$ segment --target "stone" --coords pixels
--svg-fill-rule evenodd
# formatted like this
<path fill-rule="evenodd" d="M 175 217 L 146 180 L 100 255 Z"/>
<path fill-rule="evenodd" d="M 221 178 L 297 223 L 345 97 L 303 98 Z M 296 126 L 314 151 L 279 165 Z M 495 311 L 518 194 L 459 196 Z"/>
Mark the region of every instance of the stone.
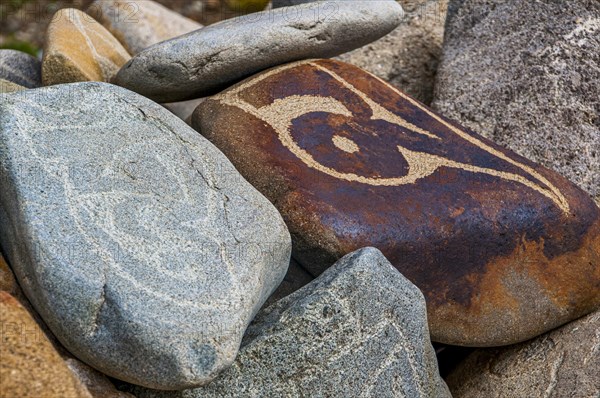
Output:
<path fill-rule="evenodd" d="M 442 113 L 457 120 L 499 144 L 560 173 L 583 188 L 600 202 L 600 108 L 598 104 L 600 83 L 600 2 L 593 0 L 580 0 L 565 2 L 548 1 L 504 1 L 460 0 L 451 1 L 443 53 L 438 72 L 433 107 Z"/>
<path fill-rule="evenodd" d="M 518 398 L 522 397 L 539 398 L 554 397 L 558 398 L 597 397 L 600 390 L 600 357 L 598 353 L 600 341 L 600 310 L 535 339 L 518 345 L 493 349 L 479 349 L 469 356 L 446 380 L 455 398 Z"/>
<path fill-rule="evenodd" d="M 434 351 L 429 338 L 424 297 L 419 290 L 391 266 L 379 250 L 366 248 L 347 255 L 310 284 L 259 313 L 249 328 L 235 364 L 208 386 L 199 389 L 168 393 L 141 389 L 132 390 L 138 398 L 261 397 L 431 397 L 441 398 L 450 396 L 444 381 L 440 378 Z"/>
<path fill-rule="evenodd" d="M 2 79 L 0 79 L 0 94 L 4 94 L 25 90 L 26 88 L 24 87 L 9 81 Z"/>
<path fill-rule="evenodd" d="M 587 194 L 560 175 L 515 154 L 437 114 L 380 79 L 349 64 L 331 60 L 310 60 L 281 66 L 255 76 L 203 102 L 193 115 L 192 125 L 226 154 L 243 176 L 276 205 L 290 229 L 294 243 L 294 256 L 312 275 L 317 275 L 342 256 L 364 246 L 375 246 L 426 295 L 432 339 L 440 343 L 471 346 L 497 346 L 529 339 L 594 310 L 600 303 L 600 210 Z"/>
<path fill-rule="evenodd" d="M 190 119 L 192 114 L 199 105 L 205 98 L 200 98 L 186 101 L 170 103 L 162 104 L 165 108 L 172 112 L 175 115 L 189 124 Z"/>
<path fill-rule="evenodd" d="M 133 57 L 119 72 L 115 79 L 115 83 L 159 102 L 174 102 L 203 97 L 223 89 L 240 79 L 270 67 L 299 59 L 334 56 L 361 46 L 377 39 L 388 33 L 400 24 L 403 14 L 402 7 L 392 0 L 374 1 L 365 0 L 348 2 L 326 1 L 251 14 L 230 19 L 149 48 Z"/>
<path fill-rule="evenodd" d="M 433 97 L 434 83 L 444 35 L 444 25 L 446 14 L 447 0 L 429 0 L 409 1 L 405 0 L 400 2 L 406 12 L 404 23 L 387 35 L 376 41 L 365 46 L 340 56 L 336 59 L 355 65 L 376 75 L 416 99 L 426 104 L 430 104 Z"/>
<path fill-rule="evenodd" d="M 85 385 L 92 398 L 135 398 L 134 396 L 128 393 L 117 390 L 114 384 L 104 375 L 85 364 L 73 358 L 69 358 L 64 361 L 71 371 L 78 379 L 82 385 Z"/>
<path fill-rule="evenodd" d="M 0 180 L 4 181 L 0 196 L 0 245 L 26 295 L 60 342 L 77 358 L 111 377 L 157 389 L 181 389 L 204 385 L 233 362 L 246 327 L 286 274 L 291 248 L 289 233 L 276 209 L 240 175 L 220 151 L 166 109 L 134 93 L 109 84 L 88 82 L 54 86 L 11 94 L 0 100 Z"/>
<path fill-rule="evenodd" d="M 133 56 L 154 44 L 200 29 L 202 25 L 171 10 L 152 0 L 96 0 L 87 10 L 88 14 L 92 16 L 114 35 Z"/>
<path fill-rule="evenodd" d="M 13 297 L 5 291 L 0 291 L 0 324 L 2 328 L 0 336 L 0 396 L 7 398 L 11 397 L 34 398 L 42 397 L 46 398 L 91 398 L 88 392 L 76 379 L 26 309 Z"/>
<path fill-rule="evenodd" d="M 108 82 L 131 57 L 114 36 L 90 16 L 76 9 L 61 9 L 54 16 L 48 27 L 42 64 L 42 78 L 44 86 L 75 82 L 98 81 Z"/>
<path fill-rule="evenodd" d="M 0 80 L 7 81 L 26 88 L 36 88 L 41 86 L 41 62 L 36 58 L 26 53 L 19 51 L 7 49 L 0 49 Z"/>
<path fill-rule="evenodd" d="M 301 266 L 297 261 L 292 258 L 286 275 L 283 281 L 265 303 L 263 309 L 295 292 L 315 279 L 312 275 Z"/>

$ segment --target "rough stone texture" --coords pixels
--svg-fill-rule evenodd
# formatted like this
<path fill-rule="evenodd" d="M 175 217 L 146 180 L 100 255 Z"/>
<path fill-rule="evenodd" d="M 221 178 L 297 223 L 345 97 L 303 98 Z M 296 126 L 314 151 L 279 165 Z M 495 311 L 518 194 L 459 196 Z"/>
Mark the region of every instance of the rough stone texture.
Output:
<path fill-rule="evenodd" d="M 44 86 L 50 85 L 75 82 L 96 81 L 110 81 L 122 65 L 126 63 L 131 57 L 114 36 L 90 16 L 76 9 L 61 9 L 54 16 L 47 30 L 42 67 L 42 78 Z"/>
<path fill-rule="evenodd" d="M 26 88 L 24 87 L 9 81 L 2 79 L 0 79 L 0 94 L 4 94 L 25 90 Z"/>
<path fill-rule="evenodd" d="M 434 397 L 438 398 L 449 397 L 448 389 L 439 375 L 435 355 L 429 339 L 425 305 L 422 293 L 391 266 L 379 250 L 368 248 L 347 255 L 317 279 L 302 289 L 260 312 L 248 330 L 235 364 L 207 387 L 180 392 L 163 393 L 139 389 L 133 391 L 139 398 L 262 397 Z"/>
<path fill-rule="evenodd" d="M 459 0 L 451 1 L 443 55 L 437 78 L 434 108 L 476 130 L 498 143 L 524 156 L 555 170 L 579 185 L 598 200 L 600 196 L 600 4 L 597 0 L 556 1 L 552 0 L 526 1 Z"/>
<path fill-rule="evenodd" d="M 2 330 L 0 345 L 0 398 L 7 398 L 91 398 L 88 392 L 75 378 L 26 309 L 13 297 L 5 291 L 0 291 L 0 323 Z"/>
<path fill-rule="evenodd" d="M 210 143 L 161 106 L 121 88 L 103 83 L 79 83 L 26 91 L 1 97 L 0 106 L 0 179 L 5 182 L 0 193 L 0 244 L 25 293 L 58 339 L 80 359 L 108 375 L 152 388 L 175 389 L 203 385 L 234 361 L 245 327 L 283 278 L 289 264 L 290 238 L 286 227 L 274 207 L 237 173 L 229 161 Z"/>
<path fill-rule="evenodd" d="M 117 390 L 115 386 L 110 382 L 106 376 L 74 358 L 68 358 L 64 361 L 73 374 L 77 377 L 81 384 L 85 386 L 92 398 L 135 398 L 134 396 L 128 393 Z"/>
<path fill-rule="evenodd" d="M 160 102 L 173 102 L 202 97 L 222 89 L 242 78 L 269 67 L 300 59 L 333 56 L 359 47 L 377 39 L 388 33 L 400 24 L 403 14 L 402 7 L 392 0 L 365 0 L 348 2 L 328 1 L 256 13 L 223 21 L 187 35 L 154 46 L 138 54 L 120 70 L 115 80 L 117 84 Z"/>
<path fill-rule="evenodd" d="M 196 99 L 180 102 L 162 104 L 163 106 L 174 114 L 181 119 L 185 121 L 189 124 L 190 118 L 192 114 L 198 106 L 205 98 L 199 98 L 201 99 Z"/>
<path fill-rule="evenodd" d="M 312 281 L 314 277 L 300 265 L 297 261 L 292 258 L 285 278 L 275 291 L 264 304 L 263 309 L 291 294 L 298 290 Z"/>
<path fill-rule="evenodd" d="M 426 104 L 430 104 L 433 96 L 435 76 L 439 60 L 444 33 L 444 25 L 446 14 L 447 0 L 421 0 L 415 1 L 406 0 L 400 1 L 406 13 L 403 23 L 392 32 L 380 39 L 363 47 L 342 55 L 337 58 L 360 67 L 387 81 L 409 95 Z"/>
<path fill-rule="evenodd" d="M 583 397 L 596 398 L 600 392 L 600 311 L 598 311 L 533 340 L 517 345 L 499 349 L 476 350 L 448 378 L 448 384 L 455 398 L 518 398 L 522 397 L 535 398 L 578 398 Z"/>
<path fill-rule="evenodd" d="M 0 49 L 0 80 L 5 80 L 14 84 L 28 88 L 35 88 L 41 86 L 41 64 L 39 60 L 29 54 L 19 51 L 7 49 Z"/>
<path fill-rule="evenodd" d="M 87 9 L 87 13 L 95 18 L 117 38 L 133 56 L 152 45 L 193 31 L 202 28 L 202 25 L 171 10 L 152 0 L 97 0 Z"/>
<path fill-rule="evenodd" d="M 556 173 L 521 157 L 436 114 L 379 79 L 351 65 L 331 60 L 312 60 L 281 66 L 253 77 L 203 102 L 193 116 L 193 126 L 222 150 L 249 181 L 271 200 L 284 216 L 294 240 L 294 257 L 315 276 L 343 255 L 365 246 L 377 246 L 405 276 L 422 289 L 428 301 L 430 328 L 434 341 L 455 345 L 490 346 L 514 343 L 533 337 L 594 310 L 600 303 L 600 210 L 586 193 Z"/>

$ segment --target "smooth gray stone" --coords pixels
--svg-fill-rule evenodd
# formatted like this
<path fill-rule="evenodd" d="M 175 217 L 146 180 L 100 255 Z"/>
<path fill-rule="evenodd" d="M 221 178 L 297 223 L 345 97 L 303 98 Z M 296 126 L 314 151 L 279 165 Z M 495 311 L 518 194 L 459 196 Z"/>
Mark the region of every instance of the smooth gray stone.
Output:
<path fill-rule="evenodd" d="M 178 392 L 162 392 L 139 388 L 132 389 L 138 398 L 262 397 L 378 397 L 426 397 L 437 398 L 450 397 L 447 387 L 439 375 L 437 363 L 428 330 L 425 301 L 421 292 L 395 269 L 377 249 L 365 248 L 345 256 L 311 283 L 259 313 L 248 330 L 235 364 L 206 387 Z"/>
<path fill-rule="evenodd" d="M 245 330 L 257 311 L 282 280 L 289 264 L 291 246 L 289 233 L 278 211 L 243 178 L 219 150 L 160 105 L 119 87 L 103 83 L 77 83 L 24 91 L 0 97 L 0 244 L 28 298 L 62 344 L 78 358 L 106 374 L 122 380 L 159 389 L 191 388 L 207 383 L 234 361 Z"/>
<path fill-rule="evenodd" d="M 20 51 L 7 49 L 0 49 L 0 79 L 6 80 L 26 88 L 36 88 L 41 86 L 41 62 L 36 58 L 26 53 Z"/>
<path fill-rule="evenodd" d="M 302 59 L 331 57 L 362 46 L 387 34 L 400 24 L 403 16 L 402 6 L 392 0 L 375 1 L 362 0 L 358 1 L 326 1 L 250 14 L 221 22 L 177 38 L 154 45 L 138 54 L 122 67 L 114 80 L 117 84 L 146 96 L 158 102 L 173 102 L 202 97 L 212 94 L 243 78 L 267 68 Z"/>

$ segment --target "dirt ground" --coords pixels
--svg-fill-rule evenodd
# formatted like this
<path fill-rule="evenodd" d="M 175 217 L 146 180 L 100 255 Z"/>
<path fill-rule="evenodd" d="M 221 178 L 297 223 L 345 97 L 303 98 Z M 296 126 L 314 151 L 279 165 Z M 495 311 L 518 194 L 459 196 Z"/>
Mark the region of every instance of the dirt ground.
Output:
<path fill-rule="evenodd" d="M 11 48 L 36 54 L 42 46 L 47 25 L 56 11 L 60 9 L 69 7 L 81 9 L 87 8 L 94 0 L 0 0 L 0 48 Z M 156 0 L 164 5 L 180 13 L 205 25 L 238 15 L 240 13 L 231 10 L 227 7 L 224 0 Z"/>

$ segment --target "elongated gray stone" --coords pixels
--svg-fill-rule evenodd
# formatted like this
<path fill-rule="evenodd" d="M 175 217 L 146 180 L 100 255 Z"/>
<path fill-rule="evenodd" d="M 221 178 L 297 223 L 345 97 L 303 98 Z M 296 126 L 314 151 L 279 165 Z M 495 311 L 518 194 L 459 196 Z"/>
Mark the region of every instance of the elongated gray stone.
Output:
<path fill-rule="evenodd" d="M 2 79 L 26 88 L 35 88 L 41 86 L 41 62 L 34 57 L 26 53 L 19 51 L 7 49 L 0 49 L 0 79 Z"/>
<path fill-rule="evenodd" d="M 345 256 L 313 282 L 260 312 L 247 331 L 238 357 L 234 365 L 206 387 L 178 392 L 162 392 L 138 388 L 132 390 L 138 398 L 263 397 L 428 397 L 437 398 L 450 397 L 447 387 L 439 375 L 436 359 L 429 337 L 424 297 L 420 291 L 394 268 L 377 249 L 365 248 Z"/>
<path fill-rule="evenodd" d="M 206 384 L 233 362 L 246 327 L 286 273 L 291 247 L 289 234 L 279 214 L 269 202 L 244 180 L 220 151 L 160 105 L 121 88 L 103 83 L 78 83 L 24 91 L 0 97 L 0 242 L 26 295 L 59 340 L 78 358 L 112 377 L 153 388 L 166 389 L 188 388 Z"/>
<path fill-rule="evenodd" d="M 369 1 L 324 1 L 256 13 L 228 20 L 153 46 L 141 52 L 124 65 L 115 78 L 115 83 L 160 102 L 173 102 L 202 97 L 220 90 L 240 79 L 267 68 L 292 61 L 308 58 L 331 57 L 362 46 L 387 34 L 400 24 L 403 14 L 402 7 L 393 0 Z"/>

